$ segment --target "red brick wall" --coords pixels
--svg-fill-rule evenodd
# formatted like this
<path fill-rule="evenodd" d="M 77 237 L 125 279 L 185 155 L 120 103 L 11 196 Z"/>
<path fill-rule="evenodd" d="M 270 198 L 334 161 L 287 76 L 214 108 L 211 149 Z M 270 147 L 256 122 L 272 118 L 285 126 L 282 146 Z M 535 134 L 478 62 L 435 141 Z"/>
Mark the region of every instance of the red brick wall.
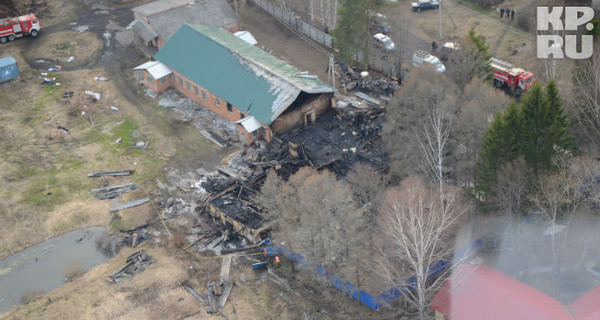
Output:
<path fill-rule="evenodd" d="M 155 92 L 160 93 L 166 90 L 170 87 L 172 86 L 172 75 L 169 75 L 165 77 L 165 83 L 162 83 L 160 79 L 154 79 L 145 69 L 143 72 L 144 82 L 145 86 L 151 89 Z"/>
<path fill-rule="evenodd" d="M 181 74 L 174 72 L 173 86 L 180 92 L 222 117 L 232 122 L 234 122 L 242 119 L 242 112 L 234 106 L 231 106 L 232 112 L 229 112 L 227 108 L 227 102 L 220 97 L 215 95 L 209 91 L 181 75 Z M 195 91 L 194 86 L 198 87 L 198 95 Z M 204 91 L 206 95 L 206 100 L 202 93 Z M 219 101 L 219 105 L 217 105 L 217 98 Z M 187 85 L 189 82 L 189 91 Z M 179 80 L 181 77 L 181 85 Z"/>
<path fill-rule="evenodd" d="M 313 122 L 320 115 L 328 110 L 332 104 L 333 93 L 323 93 L 313 98 L 303 105 L 294 107 L 293 109 L 285 112 L 276 119 L 271 125 L 271 129 L 276 133 L 286 132 L 298 126 L 304 125 L 305 121 L 305 116 L 307 113 L 314 112 Z"/>

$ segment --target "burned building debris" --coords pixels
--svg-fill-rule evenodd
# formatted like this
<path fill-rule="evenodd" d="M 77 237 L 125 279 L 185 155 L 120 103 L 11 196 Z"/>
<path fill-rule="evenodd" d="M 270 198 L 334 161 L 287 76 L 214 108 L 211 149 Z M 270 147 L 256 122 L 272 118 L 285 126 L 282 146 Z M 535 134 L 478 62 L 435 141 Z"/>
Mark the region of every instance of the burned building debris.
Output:
<path fill-rule="evenodd" d="M 245 238 L 245 241 L 255 244 L 268 237 L 274 221 L 257 200 L 257 195 L 269 170 L 275 170 L 280 177 L 287 179 L 301 168 L 306 166 L 321 170 L 329 170 L 335 173 L 339 178 L 343 178 L 356 162 L 368 163 L 379 171 L 387 171 L 387 158 L 384 151 L 380 135 L 385 107 L 355 98 L 340 96 L 337 106 L 308 126 L 298 128 L 278 137 L 274 137 L 268 145 L 262 142 L 231 155 L 227 159 L 227 164 L 217 167 L 214 173 L 203 172 L 200 179 L 187 188 L 195 191 L 195 211 L 205 214 L 214 223 L 220 225 L 222 244 L 226 244 L 229 239 L 235 235 Z M 190 243 L 196 243 L 205 238 L 203 234 L 197 233 L 190 237 Z M 204 248 L 212 241 L 202 241 Z M 224 250 L 236 249 L 223 247 Z M 220 237 L 211 237 L 214 240 Z"/>
<path fill-rule="evenodd" d="M 116 271 L 109 275 L 110 280 L 115 283 L 117 283 L 125 279 L 130 279 L 136 274 L 144 271 L 147 265 L 152 264 L 153 259 L 150 255 L 146 254 L 145 250 L 141 250 L 129 256 L 126 261 L 126 265 L 122 268 Z"/>
<path fill-rule="evenodd" d="M 340 83 L 346 92 L 353 92 L 358 91 L 379 97 L 391 97 L 396 89 L 397 85 L 396 81 L 392 80 L 387 77 L 377 77 L 372 75 L 367 72 L 361 72 L 356 70 L 342 62 L 337 62 L 335 66 L 337 75 L 338 74 Z"/>

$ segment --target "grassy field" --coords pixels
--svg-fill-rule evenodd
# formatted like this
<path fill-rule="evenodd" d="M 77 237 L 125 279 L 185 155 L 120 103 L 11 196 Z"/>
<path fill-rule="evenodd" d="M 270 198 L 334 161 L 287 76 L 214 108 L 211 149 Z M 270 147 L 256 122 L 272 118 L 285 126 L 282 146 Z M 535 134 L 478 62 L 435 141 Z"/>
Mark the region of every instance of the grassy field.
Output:
<path fill-rule="evenodd" d="M 7 47 L 7 53 L 15 57 L 20 65 L 21 77 L 0 87 L 0 99 L 3 103 L 3 116 L 0 120 L 0 178 L 3 182 L 0 209 L 0 258 L 56 235 L 75 229 L 95 225 L 109 226 L 113 220 L 108 212 L 109 202 L 95 200 L 88 191 L 92 188 L 131 181 L 138 184 L 139 189 L 123 197 L 122 202 L 139 198 L 154 190 L 156 179 L 164 179 L 163 167 L 169 158 L 182 161 L 184 165 L 193 166 L 208 153 L 214 158 L 219 157 L 219 152 L 196 132 L 190 124 L 182 124 L 172 114 L 157 106 L 155 101 L 139 96 L 138 106 L 123 97 L 114 81 L 96 82 L 93 77 L 106 75 L 102 68 L 53 73 L 61 86 L 42 86 L 39 72 L 29 68 L 21 52 L 24 43 L 16 42 Z M 135 169 L 133 177 L 91 179 L 86 176 L 92 171 Z M 135 208 L 120 221 L 120 227 L 133 227 L 144 223 L 153 214 L 132 214 L 145 209 Z M 95 103 L 83 94 L 86 89 L 102 94 L 100 100 Z M 148 147 L 142 149 L 135 148 L 135 142 L 144 141 Z M 72 99 L 62 98 L 65 91 L 74 91 Z M 66 134 L 60 131 L 59 126 L 70 130 Z M 111 106 L 120 110 L 114 111 Z"/>
<path fill-rule="evenodd" d="M 86 65 L 93 61 L 103 47 L 102 41 L 94 34 L 90 32 L 85 32 L 81 33 L 73 31 L 64 31 L 50 34 L 45 34 L 35 41 L 39 42 L 30 50 L 25 51 L 25 57 L 30 60 L 41 59 L 54 62 L 68 68 L 74 68 Z M 74 61 L 67 62 L 68 58 L 74 56 Z"/>

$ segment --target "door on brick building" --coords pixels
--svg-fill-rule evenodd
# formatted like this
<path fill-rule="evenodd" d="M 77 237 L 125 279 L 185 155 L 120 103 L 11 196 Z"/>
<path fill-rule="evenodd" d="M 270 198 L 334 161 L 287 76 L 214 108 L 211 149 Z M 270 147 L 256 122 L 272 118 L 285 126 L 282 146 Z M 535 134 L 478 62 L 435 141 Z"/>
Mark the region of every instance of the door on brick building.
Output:
<path fill-rule="evenodd" d="M 312 110 L 306 113 L 305 112 L 304 121 L 304 125 L 307 126 L 311 124 L 315 121 L 315 114 L 314 110 Z"/>

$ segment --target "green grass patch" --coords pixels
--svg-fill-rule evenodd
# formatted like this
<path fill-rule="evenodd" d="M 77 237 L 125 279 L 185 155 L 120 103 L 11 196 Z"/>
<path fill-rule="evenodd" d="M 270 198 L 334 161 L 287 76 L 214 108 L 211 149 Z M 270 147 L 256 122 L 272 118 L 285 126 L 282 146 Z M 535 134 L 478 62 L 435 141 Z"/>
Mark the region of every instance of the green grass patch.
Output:
<path fill-rule="evenodd" d="M 133 122 L 133 121 L 128 119 L 124 121 L 112 130 L 112 136 L 111 141 L 115 141 L 121 139 L 120 143 L 116 144 L 117 147 L 122 148 L 128 148 L 134 145 L 134 140 L 132 134 L 137 127 Z"/>
<path fill-rule="evenodd" d="M 117 232 L 126 228 L 125 227 L 122 217 L 117 213 L 114 213 L 111 218 L 110 224 L 109 227 L 111 231 L 116 232 Z"/>
<path fill-rule="evenodd" d="M 70 42 L 69 41 L 65 41 L 65 42 L 60 43 L 55 46 L 57 50 L 68 50 L 71 46 Z"/>
<path fill-rule="evenodd" d="M 93 182 L 88 179 L 82 169 L 85 163 L 83 160 L 71 155 L 63 154 L 56 158 L 56 168 L 44 171 L 31 172 L 29 179 L 29 185 L 23 194 L 23 203 L 31 205 L 38 208 L 43 208 L 50 210 L 73 199 L 73 197 L 93 187 Z"/>

